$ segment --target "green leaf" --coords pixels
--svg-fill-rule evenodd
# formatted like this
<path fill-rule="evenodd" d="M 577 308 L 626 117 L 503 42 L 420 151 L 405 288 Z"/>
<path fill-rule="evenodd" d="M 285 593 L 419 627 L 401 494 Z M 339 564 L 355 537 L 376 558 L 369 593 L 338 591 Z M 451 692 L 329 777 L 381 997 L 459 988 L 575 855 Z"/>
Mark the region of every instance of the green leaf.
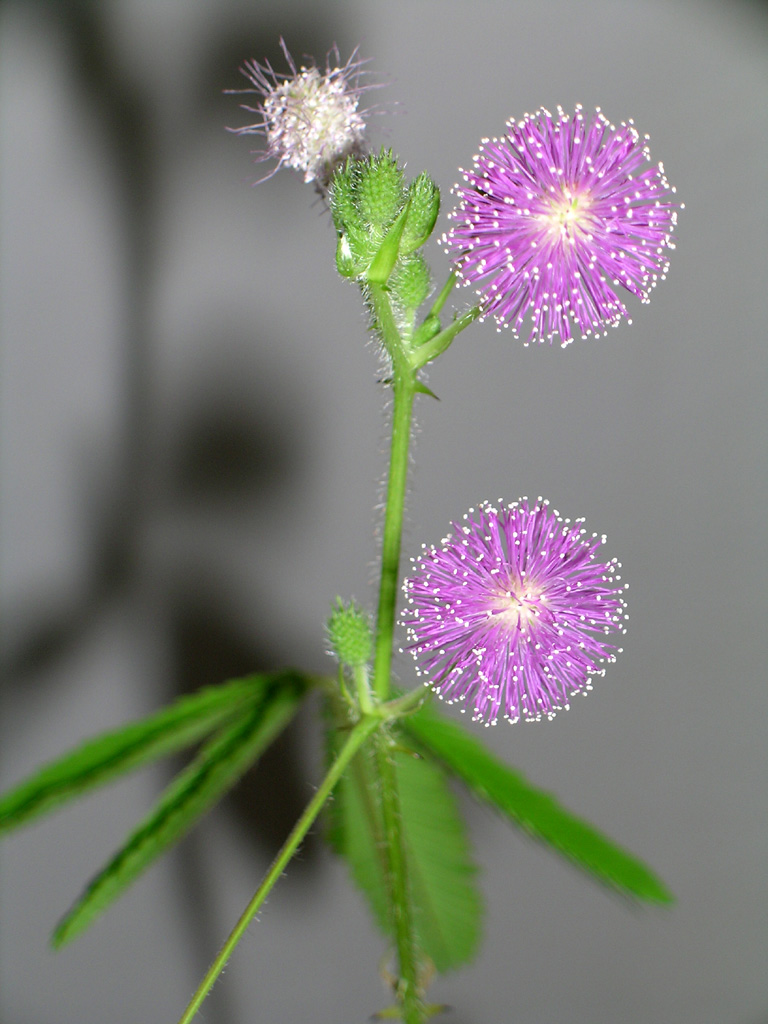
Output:
<path fill-rule="evenodd" d="M 380 929 L 387 934 L 390 930 L 389 914 L 386 893 L 386 865 L 383 855 L 383 828 L 379 795 L 376 789 L 374 763 L 370 749 L 366 747 L 352 759 L 349 767 L 337 786 L 326 810 L 327 837 L 335 852 L 346 859 L 354 880 L 368 898 L 373 914 Z M 333 730 L 331 735 L 334 752 L 340 749 L 339 734 Z"/>
<path fill-rule="evenodd" d="M 599 881 L 627 895 L 650 902 L 671 903 L 674 898 L 664 884 L 645 864 L 590 825 L 562 807 L 554 796 L 531 785 L 521 774 L 507 767 L 462 728 L 425 706 L 417 713 L 401 720 L 401 727 L 423 752 L 432 755 L 467 785 L 473 794 L 494 807 L 513 823 L 538 840 L 546 843 Z"/>
<path fill-rule="evenodd" d="M 476 952 L 480 937 L 481 901 L 475 882 L 476 872 L 462 820 L 441 769 L 432 762 L 408 752 L 396 751 L 394 757 L 412 918 L 419 948 L 440 973 L 468 962 Z M 381 781 L 377 774 L 375 759 L 367 748 L 358 754 L 338 786 L 329 809 L 329 840 L 336 851 L 347 859 L 353 878 L 366 895 L 377 923 L 386 935 L 393 937 L 392 912 L 387 903 L 388 886 L 380 792 Z"/>
<path fill-rule="evenodd" d="M 299 678 L 294 678 L 293 683 L 273 686 L 257 705 L 241 714 L 235 722 L 227 725 L 207 743 L 192 763 L 175 778 L 154 808 L 105 867 L 91 882 L 83 894 L 57 926 L 52 937 L 54 947 L 61 947 L 89 925 L 100 914 L 159 856 L 182 838 L 201 816 L 213 806 L 242 776 L 293 717 L 306 690 Z"/>
<path fill-rule="evenodd" d="M 398 259 L 400 242 L 409 211 L 409 203 L 406 204 L 386 234 L 365 274 L 368 283 L 383 285 L 387 283 Z"/>
<path fill-rule="evenodd" d="M 232 717 L 262 699 L 268 688 L 279 684 L 281 680 L 294 684 L 298 674 L 289 672 L 257 674 L 202 690 L 191 696 L 184 697 L 154 715 L 89 740 L 79 747 L 47 765 L 0 797 L 0 834 L 13 829 L 73 798 L 77 797 L 126 773 L 195 744 Z"/>
<path fill-rule="evenodd" d="M 482 908 L 480 895 L 475 884 L 476 868 L 472 860 L 464 824 L 443 772 L 433 761 L 398 751 L 395 758 L 407 859 L 408 878 L 412 894 L 415 926 L 421 947 L 440 973 L 472 960 L 479 943 Z"/>
<path fill-rule="evenodd" d="M 440 401 L 439 397 L 425 384 L 421 381 L 417 381 L 415 387 L 415 392 L 427 395 L 438 401 Z"/>

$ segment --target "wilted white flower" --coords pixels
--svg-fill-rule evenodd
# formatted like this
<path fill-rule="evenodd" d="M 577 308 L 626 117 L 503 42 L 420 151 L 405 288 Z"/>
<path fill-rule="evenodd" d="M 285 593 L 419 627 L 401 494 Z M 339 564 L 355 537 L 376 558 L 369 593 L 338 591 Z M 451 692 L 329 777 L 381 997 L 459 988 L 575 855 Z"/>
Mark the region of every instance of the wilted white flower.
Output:
<path fill-rule="evenodd" d="M 243 109 L 259 114 L 262 120 L 235 130 L 239 134 L 257 134 L 266 137 L 267 148 L 256 157 L 258 161 L 274 159 L 278 162 L 264 181 L 284 166 L 302 171 L 305 182 L 316 182 L 322 187 L 327 185 L 336 167 L 350 155 L 363 155 L 365 151 L 365 112 L 359 109 L 361 96 L 367 87 L 360 84 L 361 62 L 356 49 L 345 64 L 341 64 L 338 49 L 334 46 L 327 56 L 324 72 L 314 65 L 297 68 L 282 38 L 280 43 L 290 69 L 288 74 L 276 73 L 268 62 L 248 61 L 241 70 L 255 87 L 244 92 L 258 92 L 264 98 L 257 107 L 243 105 Z"/>

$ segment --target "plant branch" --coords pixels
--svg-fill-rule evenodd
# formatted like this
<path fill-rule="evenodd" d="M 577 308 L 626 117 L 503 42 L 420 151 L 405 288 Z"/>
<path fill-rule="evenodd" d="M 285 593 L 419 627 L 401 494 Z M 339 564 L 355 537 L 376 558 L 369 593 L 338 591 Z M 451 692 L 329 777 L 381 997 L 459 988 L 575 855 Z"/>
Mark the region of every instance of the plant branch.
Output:
<path fill-rule="evenodd" d="M 419 993 L 419 976 L 413 918 L 408 883 L 406 860 L 401 823 L 400 804 L 395 767 L 388 744 L 389 740 L 385 732 L 380 732 L 376 746 L 376 760 L 381 786 L 381 803 L 385 837 L 385 851 L 390 902 L 399 970 L 396 997 L 401 1008 L 404 1024 L 422 1024 L 424 1017 L 423 1007 Z"/>
<path fill-rule="evenodd" d="M 366 716 L 355 725 L 320 786 L 300 817 L 269 869 L 264 879 L 233 929 L 196 991 L 178 1024 L 190 1024 L 256 914 L 309 830 L 352 758 L 366 740 L 381 724 L 380 719 Z"/>
<path fill-rule="evenodd" d="M 382 547 L 382 555 L 376 630 L 373 683 L 374 693 L 381 702 L 389 698 L 396 598 L 398 589 L 403 517 L 406 489 L 413 402 L 417 382 L 396 327 L 387 291 L 381 285 L 370 285 L 370 296 L 376 317 L 393 364 L 393 387 L 394 402 L 389 470 Z"/>
<path fill-rule="evenodd" d="M 428 341 L 414 349 L 410 357 L 412 368 L 416 371 L 443 353 L 449 346 L 457 335 L 467 327 L 479 316 L 481 311 L 479 306 L 475 306 L 463 315 L 453 320 L 451 324 Z"/>

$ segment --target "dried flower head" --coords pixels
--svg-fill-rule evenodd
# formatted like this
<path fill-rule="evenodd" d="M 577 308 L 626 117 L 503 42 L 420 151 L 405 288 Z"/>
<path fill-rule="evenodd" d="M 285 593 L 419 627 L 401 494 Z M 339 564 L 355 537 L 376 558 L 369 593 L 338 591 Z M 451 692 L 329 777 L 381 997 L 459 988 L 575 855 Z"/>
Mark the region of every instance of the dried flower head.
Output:
<path fill-rule="evenodd" d="M 573 340 L 572 324 L 585 336 L 617 324 L 628 312 L 613 288 L 618 284 L 647 303 L 651 289 L 669 268 L 665 250 L 673 248 L 672 233 L 680 205 L 669 198 L 676 191 L 668 183 L 661 164 L 643 167 L 650 159 L 647 138 L 642 139 L 630 120 L 615 128 L 598 109 L 587 124 L 578 105 L 572 118 L 559 107 L 557 118 L 544 108 L 518 122 L 509 120 L 504 138 L 484 139 L 471 170 L 462 172 L 466 185 L 453 187 L 460 204 L 449 216 L 455 223 L 442 239 L 464 284 L 477 286 L 484 314 L 493 314 L 499 326 L 511 327 L 517 336 L 530 316 L 531 330 L 526 342 L 549 340 L 559 334 L 563 347 Z"/>
<path fill-rule="evenodd" d="M 568 707 L 569 695 L 591 691 L 590 676 L 604 673 L 603 664 L 614 661 L 617 649 L 605 640 L 608 633 L 624 632 L 625 606 L 618 561 L 598 562 L 594 554 L 606 538 L 588 537 L 578 518 L 573 525 L 541 499 L 531 508 L 526 498 L 511 505 L 483 503 L 478 510 L 470 509 L 462 524 L 455 523 L 440 548 L 428 547 L 413 562 L 413 573 L 402 585 L 409 604 L 404 614 L 410 649 L 429 685 L 448 702 L 465 700 L 473 706 L 473 719 L 494 725 L 500 713 L 511 722 L 552 718 L 557 710 Z"/>
<path fill-rule="evenodd" d="M 235 130 L 237 134 L 257 134 L 266 137 L 267 148 L 256 157 L 260 161 L 275 159 L 278 163 L 264 181 L 285 165 L 303 172 L 305 182 L 316 182 L 323 187 L 327 185 L 335 168 L 349 156 L 364 154 L 365 119 L 359 108 L 361 96 L 367 87 L 360 84 L 362 61 L 358 59 L 356 50 L 345 64 L 341 65 L 338 50 L 334 47 L 327 56 L 325 72 L 314 65 L 297 68 L 282 38 L 280 43 L 290 69 L 289 75 L 275 72 L 269 63 L 247 62 L 241 70 L 255 87 L 242 92 L 258 92 L 263 98 L 257 107 L 243 105 L 243 109 L 260 115 L 261 121 Z"/>

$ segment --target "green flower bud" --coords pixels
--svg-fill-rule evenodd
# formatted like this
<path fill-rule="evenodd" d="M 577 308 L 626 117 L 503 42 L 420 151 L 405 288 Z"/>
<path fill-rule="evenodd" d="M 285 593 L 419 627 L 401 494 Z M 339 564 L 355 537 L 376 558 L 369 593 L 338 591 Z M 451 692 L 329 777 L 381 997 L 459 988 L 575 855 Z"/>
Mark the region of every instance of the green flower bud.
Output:
<path fill-rule="evenodd" d="M 429 341 L 439 333 L 441 329 L 441 323 L 439 317 L 432 314 L 427 316 L 423 322 L 415 332 L 413 338 L 413 346 L 415 348 Z"/>
<path fill-rule="evenodd" d="M 375 230 L 384 231 L 391 225 L 404 205 L 403 172 L 391 152 L 382 150 L 378 156 L 372 156 L 365 162 L 360 165 L 360 178 L 355 191 L 355 198 L 357 209 L 362 220 Z"/>
<path fill-rule="evenodd" d="M 360 162 L 350 159 L 335 172 L 330 185 L 328 195 L 328 201 L 336 230 L 341 235 L 353 230 L 361 230 L 363 226 L 356 207 L 355 196 L 359 175 Z"/>
<path fill-rule="evenodd" d="M 367 613 L 352 602 L 346 607 L 339 597 L 327 622 L 327 632 L 332 651 L 339 663 L 352 667 L 360 666 L 369 662 L 373 649 L 372 631 Z"/>
<path fill-rule="evenodd" d="M 344 234 L 340 234 L 338 238 L 336 254 L 336 263 L 339 274 L 344 277 L 357 277 L 361 269 L 359 262 L 355 257 L 351 247 L 348 235 Z"/>
<path fill-rule="evenodd" d="M 419 253 L 401 258 L 389 282 L 390 289 L 397 303 L 406 310 L 417 310 L 426 299 L 430 291 L 431 284 L 429 268 L 423 257 Z"/>
<path fill-rule="evenodd" d="M 440 202 L 440 190 L 425 171 L 411 183 L 406 197 L 410 200 L 409 212 L 401 240 L 400 247 L 401 254 L 408 254 L 423 245 L 432 233 L 439 212 Z"/>
<path fill-rule="evenodd" d="M 422 174 L 406 189 L 404 185 L 404 173 L 391 151 L 382 150 L 378 155 L 372 155 L 363 160 L 350 159 L 334 175 L 329 191 L 329 202 L 338 236 L 336 259 L 339 274 L 349 278 L 364 279 L 377 284 L 387 284 L 399 259 L 415 251 L 429 236 L 434 226 L 439 208 L 439 191 L 428 175 Z M 411 289 L 415 295 L 418 290 L 413 280 Z"/>

